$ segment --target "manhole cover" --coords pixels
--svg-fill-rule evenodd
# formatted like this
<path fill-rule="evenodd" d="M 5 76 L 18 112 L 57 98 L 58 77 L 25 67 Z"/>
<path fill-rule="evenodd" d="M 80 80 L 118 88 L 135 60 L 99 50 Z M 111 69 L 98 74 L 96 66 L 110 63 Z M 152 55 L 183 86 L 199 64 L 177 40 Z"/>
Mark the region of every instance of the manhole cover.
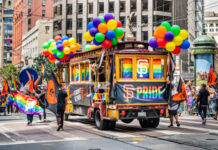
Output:
<path fill-rule="evenodd" d="M 205 139 L 208 140 L 217 140 L 215 139 Z"/>

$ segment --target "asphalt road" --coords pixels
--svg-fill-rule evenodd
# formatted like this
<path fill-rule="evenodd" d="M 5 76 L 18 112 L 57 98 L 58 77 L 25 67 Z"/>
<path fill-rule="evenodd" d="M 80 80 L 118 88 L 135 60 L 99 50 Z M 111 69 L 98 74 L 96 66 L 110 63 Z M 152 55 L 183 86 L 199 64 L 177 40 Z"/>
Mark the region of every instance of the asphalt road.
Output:
<path fill-rule="evenodd" d="M 18 114 L 14 114 L 7 116 L 0 116 L 0 150 L 139 150 L 143 149 L 148 150 L 172 150 L 199 150 L 206 149 L 211 150 L 218 149 L 218 122 L 209 118 L 206 126 L 202 126 L 200 118 L 196 116 L 194 117 L 180 117 L 181 127 L 168 128 L 169 123 L 169 119 L 161 119 L 160 126 L 156 129 L 141 129 L 137 120 L 129 124 L 125 124 L 121 122 L 118 122 L 115 130 L 111 131 L 108 130 L 102 131 L 97 130 L 93 122 L 84 117 L 70 117 L 69 121 L 65 121 L 64 131 L 57 132 L 56 130 L 57 126 L 54 114 L 48 114 L 47 122 L 40 122 L 37 115 L 34 118 L 33 126 L 26 126 L 26 116 L 21 113 Z"/>

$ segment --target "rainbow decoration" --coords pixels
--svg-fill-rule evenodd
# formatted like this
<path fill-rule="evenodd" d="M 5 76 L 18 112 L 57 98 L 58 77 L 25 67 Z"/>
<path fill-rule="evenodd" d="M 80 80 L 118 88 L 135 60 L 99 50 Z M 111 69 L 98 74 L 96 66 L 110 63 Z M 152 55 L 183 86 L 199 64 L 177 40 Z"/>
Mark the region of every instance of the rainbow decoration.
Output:
<path fill-rule="evenodd" d="M 38 101 L 35 97 L 30 97 L 32 96 L 25 95 L 19 92 L 15 94 L 14 93 L 14 97 L 11 93 L 8 97 L 7 99 L 10 103 L 11 102 L 20 109 L 23 113 L 27 114 L 38 115 L 42 115 L 44 110 L 39 106 Z"/>
<path fill-rule="evenodd" d="M 76 81 L 79 81 L 79 66 L 77 64 L 76 68 L 75 73 L 76 71 Z"/>
<path fill-rule="evenodd" d="M 130 58 L 124 58 L 123 61 L 123 78 L 126 79 L 132 78 L 132 69 L 133 71 L 132 66 L 132 59 Z"/>
<path fill-rule="evenodd" d="M 45 71 L 45 69 L 43 64 L 41 64 L 41 72 L 44 77 Z"/>
<path fill-rule="evenodd" d="M 17 85 L 16 78 L 12 84 L 12 88 L 15 90 L 17 90 Z"/>
<path fill-rule="evenodd" d="M 75 67 L 73 65 L 72 70 L 72 81 L 76 80 L 75 79 Z"/>
<path fill-rule="evenodd" d="M 137 78 L 140 79 L 148 79 L 149 77 L 149 59 L 140 58 L 138 59 L 137 60 Z"/>
<path fill-rule="evenodd" d="M 86 79 L 88 82 L 89 78 L 89 65 L 87 65 L 86 68 Z"/>
<path fill-rule="evenodd" d="M 6 100 L 2 101 L 2 102 L 0 106 L 5 107 L 7 103 L 7 100 Z"/>
<path fill-rule="evenodd" d="M 85 81 L 85 68 L 83 66 L 82 71 L 82 81 Z"/>
<path fill-rule="evenodd" d="M 156 79 L 161 79 L 162 77 L 162 72 L 161 67 L 162 69 L 161 63 L 161 59 L 153 59 L 153 78 Z"/>

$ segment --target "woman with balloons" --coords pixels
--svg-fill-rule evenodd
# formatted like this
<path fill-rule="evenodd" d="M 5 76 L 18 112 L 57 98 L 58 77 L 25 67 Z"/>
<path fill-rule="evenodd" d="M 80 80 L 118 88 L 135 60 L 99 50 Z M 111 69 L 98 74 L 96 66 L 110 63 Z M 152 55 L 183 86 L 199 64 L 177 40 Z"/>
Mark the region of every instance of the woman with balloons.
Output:
<path fill-rule="evenodd" d="M 54 63 L 57 60 L 61 62 L 65 62 L 74 57 L 74 53 L 80 48 L 80 44 L 76 43 L 76 39 L 74 38 L 68 38 L 68 36 L 55 36 L 55 38 L 54 39 L 50 39 L 48 42 L 43 44 L 43 50 L 44 48 L 43 55 L 44 55 L 48 57 L 50 63 Z"/>
<path fill-rule="evenodd" d="M 190 44 L 188 40 L 186 40 L 188 37 L 188 32 L 185 30 L 181 30 L 179 26 L 177 25 L 175 25 L 171 26 L 167 21 L 163 21 L 160 26 L 158 26 L 154 33 L 152 38 L 149 41 L 149 46 L 153 48 L 164 47 L 167 51 L 171 52 L 176 55 L 180 54 L 181 50 L 181 49 L 186 50 L 190 47 Z"/>

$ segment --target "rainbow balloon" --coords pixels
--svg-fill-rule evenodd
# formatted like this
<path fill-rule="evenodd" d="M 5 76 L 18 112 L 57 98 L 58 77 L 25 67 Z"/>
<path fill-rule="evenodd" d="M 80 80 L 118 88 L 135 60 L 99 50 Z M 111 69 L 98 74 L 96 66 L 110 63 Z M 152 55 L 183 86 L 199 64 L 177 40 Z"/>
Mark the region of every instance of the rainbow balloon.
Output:
<path fill-rule="evenodd" d="M 132 69 L 133 71 L 132 66 L 132 59 L 126 58 L 124 58 L 123 61 L 123 78 L 126 79 L 132 78 Z"/>
<path fill-rule="evenodd" d="M 154 59 L 153 62 L 153 78 L 156 79 L 161 79 L 162 77 L 161 63 L 161 59 Z"/>
<path fill-rule="evenodd" d="M 27 114 L 38 115 L 42 115 L 44 110 L 39 106 L 38 101 L 35 97 L 33 97 L 26 95 L 23 94 L 18 92 L 19 93 L 13 94 L 15 95 L 10 94 L 8 97 L 8 101 L 10 102 L 14 102 L 12 103 L 19 108 L 23 113 Z"/>

